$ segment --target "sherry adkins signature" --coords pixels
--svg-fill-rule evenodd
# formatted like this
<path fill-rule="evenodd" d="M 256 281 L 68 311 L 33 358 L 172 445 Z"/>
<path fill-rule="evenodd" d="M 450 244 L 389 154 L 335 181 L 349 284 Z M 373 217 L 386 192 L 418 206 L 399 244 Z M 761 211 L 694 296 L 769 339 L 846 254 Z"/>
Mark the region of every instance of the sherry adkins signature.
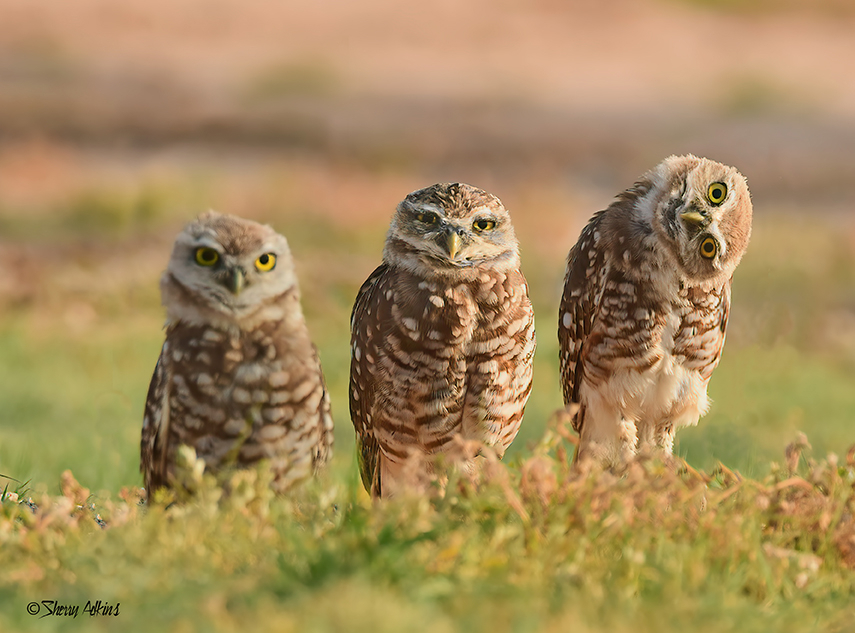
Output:
<path fill-rule="evenodd" d="M 39 615 L 39 619 L 50 616 L 69 617 L 76 618 L 80 612 L 80 605 L 63 604 L 55 600 L 43 600 L 39 602 L 34 601 L 27 604 L 27 612 L 33 616 Z M 82 613 L 91 617 L 96 616 L 119 616 L 120 602 L 113 605 L 99 600 L 94 603 L 90 599 L 82 609 Z"/>

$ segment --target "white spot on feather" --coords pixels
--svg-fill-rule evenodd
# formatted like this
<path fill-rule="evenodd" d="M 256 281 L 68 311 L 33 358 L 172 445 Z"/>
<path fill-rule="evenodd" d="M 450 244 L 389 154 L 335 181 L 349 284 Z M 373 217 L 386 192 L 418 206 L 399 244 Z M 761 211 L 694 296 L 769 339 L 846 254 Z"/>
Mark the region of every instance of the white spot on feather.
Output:
<path fill-rule="evenodd" d="M 270 374 L 268 378 L 268 382 L 272 388 L 280 388 L 284 386 L 289 382 L 290 376 L 288 372 L 282 371 L 278 371 Z"/>
<path fill-rule="evenodd" d="M 233 400 L 238 403 L 247 404 L 251 402 L 251 396 L 249 392 L 245 389 L 238 387 L 233 390 L 232 395 Z"/>
<path fill-rule="evenodd" d="M 208 386 L 212 384 L 213 380 L 211 376 L 205 373 L 199 373 L 196 378 L 196 383 L 201 387 Z"/>
<path fill-rule="evenodd" d="M 278 439 L 285 435 L 286 431 L 285 427 L 277 425 L 265 425 L 258 432 L 258 438 L 264 441 L 269 441 Z"/>

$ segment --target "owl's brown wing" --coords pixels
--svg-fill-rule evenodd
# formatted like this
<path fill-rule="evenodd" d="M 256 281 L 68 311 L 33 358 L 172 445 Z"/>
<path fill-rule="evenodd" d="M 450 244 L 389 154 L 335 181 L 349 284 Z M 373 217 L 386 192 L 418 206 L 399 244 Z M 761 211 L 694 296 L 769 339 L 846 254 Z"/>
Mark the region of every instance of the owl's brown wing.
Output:
<path fill-rule="evenodd" d="M 578 241 L 569 253 L 562 300 L 560 305 L 558 334 L 560 353 L 560 373 L 565 405 L 580 403 L 580 386 L 584 375 L 583 348 L 595 322 L 601 296 L 600 287 L 608 271 L 603 250 L 599 246 L 599 229 L 605 211 L 598 212 L 583 230 Z M 574 419 L 573 426 L 576 431 L 580 431 L 584 418 L 584 411 L 580 410 Z"/>
<path fill-rule="evenodd" d="M 332 456 L 332 452 L 334 443 L 334 424 L 331 413 L 331 408 L 329 394 L 325 381 L 317 348 L 313 343 L 312 348 L 313 356 L 315 363 L 318 368 L 319 376 L 323 393 L 319 406 L 319 415 L 321 423 L 321 440 L 315 448 L 313 461 L 316 472 L 327 463 Z"/>
<path fill-rule="evenodd" d="M 378 301 L 383 300 L 383 287 L 390 268 L 386 264 L 382 264 L 368 277 L 359 290 L 351 316 L 351 363 L 349 389 L 349 400 L 351 417 L 356 433 L 357 456 L 363 485 L 374 496 L 381 496 L 381 489 L 379 459 L 380 448 L 373 429 L 371 414 L 374 405 L 376 380 L 373 350 L 376 350 L 380 331 L 377 321 L 378 310 L 377 305 Z"/>
<path fill-rule="evenodd" d="M 170 384 L 168 367 L 167 343 L 164 344 L 150 383 L 145 406 L 141 440 L 141 454 L 140 469 L 144 476 L 144 483 L 148 498 L 152 497 L 154 490 L 167 485 L 167 443 L 170 422 L 169 389 Z"/>

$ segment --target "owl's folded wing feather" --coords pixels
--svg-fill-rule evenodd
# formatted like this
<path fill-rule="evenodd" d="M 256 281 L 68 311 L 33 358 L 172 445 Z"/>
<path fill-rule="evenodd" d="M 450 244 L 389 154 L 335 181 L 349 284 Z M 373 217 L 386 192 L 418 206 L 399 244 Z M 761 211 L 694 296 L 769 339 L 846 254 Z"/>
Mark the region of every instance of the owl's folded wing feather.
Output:
<path fill-rule="evenodd" d="M 563 294 L 559 312 L 559 322 L 560 372 L 565 405 L 580 403 L 580 387 L 584 374 L 583 351 L 586 341 L 592 330 L 599 307 L 599 285 L 606 267 L 602 250 L 597 247 L 598 230 L 605 212 L 598 212 L 584 229 L 578 241 L 569 254 Z M 580 432 L 585 412 L 581 409 L 574 419 L 574 429 Z"/>
<path fill-rule="evenodd" d="M 324 466 L 325 466 L 332 456 L 334 441 L 334 424 L 331 412 L 331 407 L 329 393 L 321 366 L 320 360 L 317 348 L 313 343 L 312 346 L 313 359 L 318 369 L 319 377 L 323 391 L 319 406 L 319 415 L 321 423 L 321 441 L 315 446 L 313 463 L 316 472 Z"/>
<path fill-rule="evenodd" d="M 150 499 L 154 490 L 167 484 L 167 442 L 170 422 L 169 389 L 170 382 L 166 365 L 168 359 L 166 354 L 167 344 L 164 344 L 151 380 L 146 401 L 141 439 L 141 454 L 140 469 L 144 476 L 144 483 L 147 494 Z"/>
<path fill-rule="evenodd" d="M 384 300 L 381 289 L 389 268 L 386 264 L 382 264 L 373 272 L 363 284 L 358 293 L 351 316 L 351 365 L 349 389 L 349 399 L 351 418 L 356 432 L 357 454 L 363 486 L 374 496 L 381 496 L 381 490 L 379 462 L 379 445 L 375 437 L 371 418 L 375 395 L 375 368 L 371 351 L 376 349 L 379 330 L 374 325 L 378 313 L 377 301 Z"/>

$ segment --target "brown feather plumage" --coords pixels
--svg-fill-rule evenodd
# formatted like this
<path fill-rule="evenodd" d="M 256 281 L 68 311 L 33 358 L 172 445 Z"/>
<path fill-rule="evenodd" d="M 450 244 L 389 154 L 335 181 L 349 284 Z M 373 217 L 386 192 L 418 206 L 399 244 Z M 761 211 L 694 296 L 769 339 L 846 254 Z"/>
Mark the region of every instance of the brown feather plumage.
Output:
<path fill-rule="evenodd" d="M 141 442 L 141 466 L 149 496 L 159 487 L 170 486 L 175 475 L 176 449 L 182 445 L 191 446 L 212 472 L 232 467 L 246 467 L 263 459 L 270 460 L 276 490 L 283 491 L 318 470 L 330 457 L 333 439 L 329 400 L 316 350 L 310 340 L 300 307 L 299 292 L 285 239 L 268 228 L 239 218 L 209 214 L 188 226 L 176 242 L 170 266 L 162 280 L 164 303 L 168 313 L 166 337 L 150 386 L 146 404 Z M 247 279 L 245 291 L 236 293 L 222 288 L 230 273 L 211 265 L 209 271 L 191 259 L 199 244 L 218 249 L 221 266 L 242 269 Z M 246 270 L 259 255 L 272 253 L 277 257 L 274 269 L 255 273 Z"/>
<path fill-rule="evenodd" d="M 705 159 L 671 156 L 592 218 L 569 255 L 559 318 L 560 370 L 565 403 L 580 405 L 573 424 L 581 436 L 579 455 L 610 463 L 622 460 L 640 450 L 659 450 L 670 455 L 677 427 L 695 424 L 708 408 L 707 384 L 721 357 L 729 311 L 731 277 L 746 248 L 750 234 L 752 209 L 746 181 L 735 169 Z M 709 192 L 712 185 L 723 185 L 727 195 L 713 203 Z"/>
<path fill-rule="evenodd" d="M 352 316 L 352 353 L 350 391 L 351 414 L 357 435 L 363 483 L 374 496 L 386 496 L 403 487 L 420 489 L 432 474 L 431 457 L 441 454 L 471 470 L 476 461 L 471 455 L 459 456 L 460 439 L 489 446 L 501 456 L 516 436 L 531 387 L 531 368 L 535 344 L 533 315 L 525 280 L 519 269 L 517 245 L 507 212 L 496 197 L 468 185 L 442 184 L 412 193 L 399 206 L 388 236 L 383 262 L 359 290 Z M 451 230 L 457 231 L 462 248 L 458 256 L 441 249 Z M 481 221 L 496 224 L 480 232 L 474 228 Z M 437 216 L 426 222 L 417 218 L 431 213 Z"/>

